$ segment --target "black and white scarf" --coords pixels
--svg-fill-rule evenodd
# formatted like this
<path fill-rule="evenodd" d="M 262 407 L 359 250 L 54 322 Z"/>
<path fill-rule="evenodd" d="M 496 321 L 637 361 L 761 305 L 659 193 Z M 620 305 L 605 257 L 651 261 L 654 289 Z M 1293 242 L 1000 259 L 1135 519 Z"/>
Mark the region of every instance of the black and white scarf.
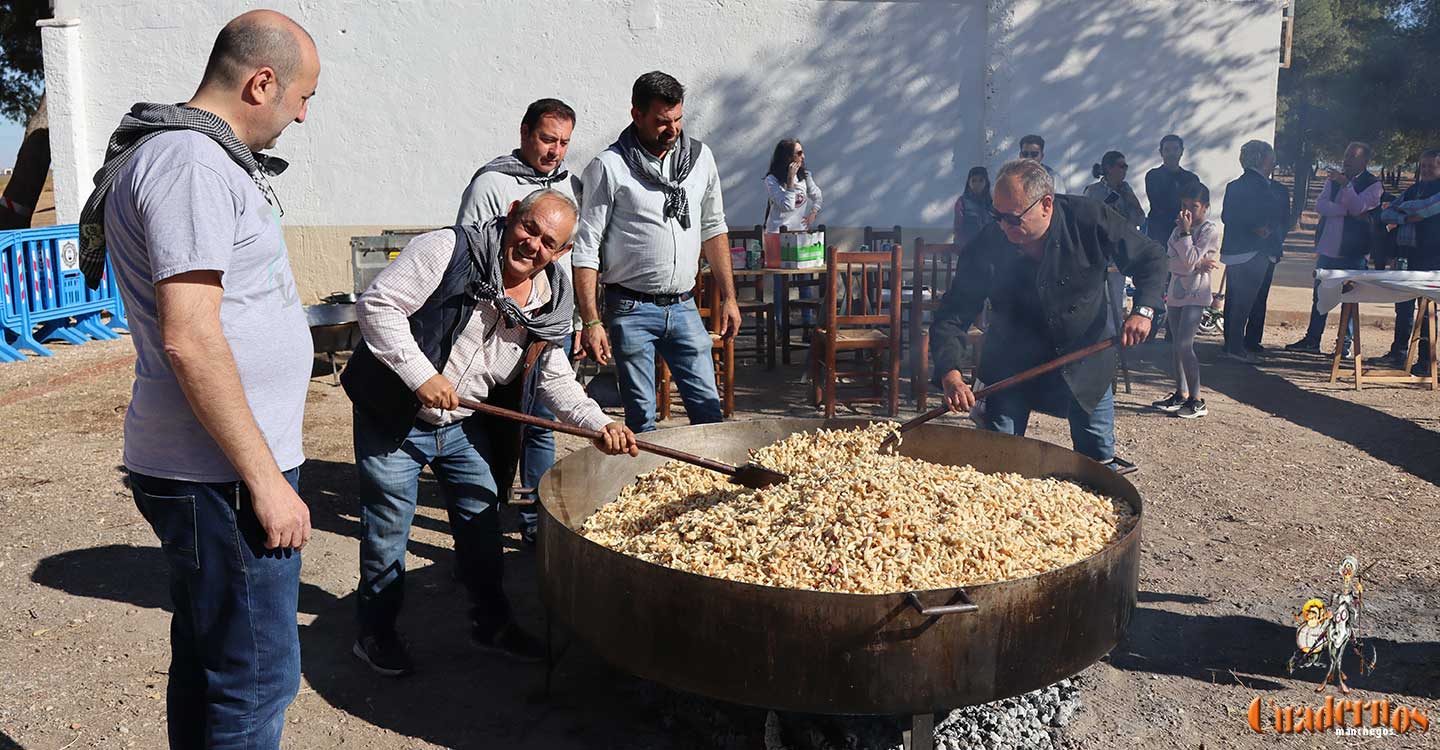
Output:
<path fill-rule="evenodd" d="M 672 161 L 672 179 L 667 180 L 662 177 L 659 166 L 649 159 L 637 136 L 633 123 L 623 131 L 612 148 L 618 151 L 636 178 L 665 191 L 664 217 L 677 219 L 683 229 L 689 229 L 691 223 L 688 197 L 681 185 L 688 176 L 699 158 L 702 148 L 701 142 L 691 138 L 682 130 L 677 141 L 668 156 Z"/>
<path fill-rule="evenodd" d="M 547 174 L 539 172 L 522 158 L 520 150 L 516 149 L 509 154 L 498 157 L 484 165 L 472 176 L 472 181 L 484 173 L 495 172 L 514 177 L 522 182 L 540 187 L 548 187 L 569 177 L 570 173 L 568 164 L 563 162 L 553 171 Z"/>
<path fill-rule="evenodd" d="M 551 262 L 542 269 L 549 284 L 551 297 L 548 304 L 530 313 L 505 294 L 502 276 L 503 237 L 506 224 L 506 216 L 499 216 L 481 225 L 472 223 L 461 227 L 467 234 L 472 262 L 476 272 L 467 291 L 473 300 L 493 303 L 507 324 L 524 326 L 535 337 L 554 343 L 560 343 L 571 333 L 574 313 L 574 295 L 569 278 Z"/>
<path fill-rule="evenodd" d="M 85 204 L 80 219 L 80 264 L 88 287 L 98 289 L 104 269 L 106 257 L 104 222 L 105 203 L 116 176 L 128 163 L 140 146 L 156 135 L 167 131 L 190 130 L 204 134 L 217 142 L 236 163 L 245 169 L 267 200 L 274 205 L 274 193 L 265 177 L 280 174 L 288 165 L 283 159 L 253 153 L 236 135 L 223 119 L 207 111 L 180 105 L 136 103 L 109 138 L 104 164 L 94 177 L 95 187 Z"/>

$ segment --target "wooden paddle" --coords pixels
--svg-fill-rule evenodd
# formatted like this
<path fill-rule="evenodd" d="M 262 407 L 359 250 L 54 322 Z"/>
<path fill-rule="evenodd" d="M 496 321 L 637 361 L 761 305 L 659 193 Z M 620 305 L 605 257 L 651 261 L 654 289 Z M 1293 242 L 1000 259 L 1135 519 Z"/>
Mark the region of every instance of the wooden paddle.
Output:
<path fill-rule="evenodd" d="M 665 446 L 636 439 L 638 449 L 706 468 L 727 475 L 733 483 L 752 488 L 761 488 L 790 481 L 790 476 L 750 462 L 738 467 Z M 598 431 L 541 418 L 494 406 L 465 399 L 459 399 L 459 406 L 478 412 L 555 431 L 591 439 L 603 438 L 603 434 Z"/>
<path fill-rule="evenodd" d="M 974 393 L 976 400 L 1047 373 L 1071 363 L 1117 345 L 1119 338 L 1109 338 L 1037 366 L 1031 368 L 980 389 Z M 879 451 L 883 453 L 891 449 L 905 432 L 934 419 L 950 411 L 950 407 L 946 403 L 904 423 L 880 444 Z"/>

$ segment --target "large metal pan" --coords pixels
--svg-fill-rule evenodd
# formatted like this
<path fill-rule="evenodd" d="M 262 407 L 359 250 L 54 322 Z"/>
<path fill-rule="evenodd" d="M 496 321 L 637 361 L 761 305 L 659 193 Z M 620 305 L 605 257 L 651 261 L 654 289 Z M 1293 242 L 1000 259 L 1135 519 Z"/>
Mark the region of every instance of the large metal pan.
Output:
<path fill-rule="evenodd" d="M 588 447 L 558 461 L 541 483 L 540 567 L 542 594 L 551 618 L 616 667 L 671 687 L 722 700 L 774 709 L 827 714 L 923 714 L 1015 696 L 1078 673 L 1108 653 L 1121 638 L 1137 600 L 1140 525 L 1098 553 L 1073 565 L 1032 577 L 960 589 L 864 595 L 793 590 L 727 581 L 666 568 L 601 547 L 576 532 L 587 517 L 640 474 L 662 464 L 660 456 L 610 457 Z M 1130 482 L 1075 452 L 1040 441 L 929 423 L 907 434 L 901 453 L 921 459 L 1035 477 L 1062 475 L 1123 499 L 1142 512 L 1142 499 Z M 774 419 L 670 429 L 648 435 L 658 442 L 731 462 L 746 460 L 748 451 L 800 430 L 858 425 L 858 420 Z"/>

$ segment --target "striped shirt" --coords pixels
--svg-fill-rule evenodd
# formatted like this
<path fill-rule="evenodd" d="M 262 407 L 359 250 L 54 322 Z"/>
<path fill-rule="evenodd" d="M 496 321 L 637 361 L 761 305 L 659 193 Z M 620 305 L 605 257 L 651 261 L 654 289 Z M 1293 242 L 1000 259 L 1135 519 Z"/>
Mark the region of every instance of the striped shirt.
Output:
<path fill-rule="evenodd" d="M 446 229 L 426 233 L 414 238 L 394 261 L 384 268 L 357 302 L 358 325 L 370 351 L 415 391 L 437 372 L 410 332 L 408 318 L 419 309 L 439 285 L 455 248 L 455 232 Z M 456 338 L 443 372 L 461 398 L 483 402 L 493 387 L 511 382 L 521 372 L 529 335 L 525 327 L 506 325 L 493 303 L 481 302 Z M 598 430 L 613 422 L 577 381 L 565 353 L 554 345 L 547 347 L 537 362 L 536 397 L 564 422 Z M 469 409 L 444 410 L 427 407 L 421 409 L 418 417 L 436 426 L 457 422 L 473 414 Z M 550 290 L 544 273 L 535 277 L 530 296 L 522 308 L 528 312 L 549 302 Z"/>
<path fill-rule="evenodd" d="M 727 232 L 719 174 L 710 148 L 702 143 L 701 154 L 682 186 L 688 196 L 692 212 L 690 228 L 684 230 L 676 219 L 664 217 L 665 192 L 635 177 L 618 151 L 609 148 L 593 159 L 582 176 L 585 193 L 572 259 L 574 267 L 601 271 L 600 281 L 648 294 L 675 294 L 692 290 L 699 268 L 702 242 Z M 670 154 L 662 162 L 647 152 L 644 156 L 660 163 L 662 177 L 671 177 Z"/>

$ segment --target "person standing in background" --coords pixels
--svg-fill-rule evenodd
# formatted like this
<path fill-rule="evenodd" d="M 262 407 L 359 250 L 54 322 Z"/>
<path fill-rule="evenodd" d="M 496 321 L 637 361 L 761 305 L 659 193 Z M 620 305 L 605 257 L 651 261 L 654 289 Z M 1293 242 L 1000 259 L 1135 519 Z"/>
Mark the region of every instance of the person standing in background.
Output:
<path fill-rule="evenodd" d="M 573 108 L 557 98 L 541 98 L 528 106 L 519 128 L 520 148 L 491 160 L 476 172 L 462 195 L 456 223 L 461 226 L 475 224 L 482 226 L 493 219 L 507 214 L 512 204 L 543 188 L 552 188 L 579 203 L 582 193 L 579 178 L 564 161 L 577 119 Z M 555 461 L 555 440 L 550 430 L 526 424 L 523 428 L 523 443 L 519 469 L 521 486 L 534 489 Z M 522 510 L 519 514 L 521 538 L 528 543 L 534 543 L 538 525 L 538 513 Z M 554 421 L 556 417 L 539 398 L 528 401 L 531 415 Z M 569 253 L 557 255 L 552 264 L 569 278 L 573 278 Z M 566 356 L 573 358 L 578 338 L 572 333 L 561 345 Z M 578 313 L 572 323 L 573 330 L 580 330 Z"/>
<path fill-rule="evenodd" d="M 1102 202 L 1127 219 L 1131 225 L 1138 229 L 1145 220 L 1143 207 L 1126 179 L 1128 172 L 1128 163 L 1123 153 L 1116 151 L 1107 151 L 1100 162 L 1092 166 L 1092 175 L 1097 178 L 1096 182 L 1086 187 L 1083 193 L 1086 197 Z"/>
<path fill-rule="evenodd" d="M 1148 171 L 1144 180 L 1150 208 L 1146 223 L 1146 234 L 1158 242 L 1167 243 L 1175 225 L 1179 210 L 1179 191 L 1185 185 L 1199 180 L 1198 176 L 1180 166 L 1180 160 L 1184 152 L 1183 141 L 1179 135 L 1169 134 L 1161 139 L 1159 150 L 1163 164 Z"/>
<path fill-rule="evenodd" d="M 1284 245 L 1291 227 L 1291 189 L 1273 179 L 1273 167 L 1268 182 L 1272 198 L 1272 208 L 1274 212 L 1274 220 L 1270 234 L 1263 244 L 1268 266 L 1262 279 L 1244 329 L 1243 346 L 1246 352 L 1252 355 L 1264 354 L 1263 340 L 1269 295 L 1276 267 L 1283 257 Z"/>
<path fill-rule="evenodd" d="M 975 166 L 970 169 L 967 177 L 965 189 L 954 205 L 954 223 L 955 243 L 958 249 L 962 249 L 986 226 L 993 221 L 992 210 L 993 205 L 990 182 L 987 169 L 983 166 Z"/>
<path fill-rule="evenodd" d="M 724 417 L 714 371 L 711 334 L 699 313 L 693 293 L 702 255 L 708 262 L 720 305 L 719 335 L 730 339 L 740 328 L 740 314 L 734 288 L 721 185 L 712 151 L 683 128 L 685 89 L 675 78 L 658 70 L 641 75 L 632 86 L 631 123 L 611 146 L 593 159 L 582 178 L 586 193 L 573 257 L 584 354 L 604 365 L 614 356 L 627 425 L 636 433 L 655 429 L 657 353 L 670 368 L 692 424 L 720 422 Z M 602 281 L 606 286 L 604 319 L 597 305 L 597 288 Z"/>
<path fill-rule="evenodd" d="M 766 211 L 765 230 L 767 234 L 778 234 L 782 225 L 789 230 L 809 230 L 815 226 L 824 196 L 807 167 L 803 146 L 798 140 L 786 139 L 777 143 L 764 181 L 768 202 Z"/>
<path fill-rule="evenodd" d="M 1370 249 L 1373 228 L 1371 214 L 1380 204 L 1384 186 L 1367 168 L 1372 150 L 1367 143 L 1353 142 L 1347 146 L 1341 171 L 1331 171 L 1316 201 L 1315 210 L 1321 216 L 1315 243 L 1317 269 L 1362 270 L 1367 268 L 1366 256 Z M 1288 351 L 1318 353 L 1328 316 L 1315 309 L 1312 302 L 1310 322 L 1304 338 L 1285 346 Z M 1342 356 L 1353 355 L 1351 342 L 1358 325 L 1357 319 L 1344 334 Z M 1318 281 L 1316 281 L 1312 301 L 1318 299 Z"/>
<path fill-rule="evenodd" d="M 1250 333 L 1251 314 L 1266 274 L 1273 272 L 1270 256 L 1278 209 L 1269 178 L 1275 163 L 1274 149 L 1265 141 L 1253 140 L 1242 145 L 1239 158 L 1243 171 L 1241 176 L 1227 184 L 1223 202 L 1221 219 L 1225 226 L 1221 249 L 1221 261 L 1225 264 L 1228 284 L 1224 305 L 1224 344 L 1220 357 L 1254 364 L 1254 354 L 1246 351 L 1244 343 Z"/>
<path fill-rule="evenodd" d="M 1022 159 L 1030 159 L 1040 163 L 1045 171 L 1050 175 L 1054 188 L 1054 194 L 1065 194 L 1069 192 L 1061 175 L 1049 165 L 1045 163 L 1045 156 L 1046 144 L 1044 138 L 1037 134 L 1027 134 L 1020 139 L 1018 156 Z"/>

